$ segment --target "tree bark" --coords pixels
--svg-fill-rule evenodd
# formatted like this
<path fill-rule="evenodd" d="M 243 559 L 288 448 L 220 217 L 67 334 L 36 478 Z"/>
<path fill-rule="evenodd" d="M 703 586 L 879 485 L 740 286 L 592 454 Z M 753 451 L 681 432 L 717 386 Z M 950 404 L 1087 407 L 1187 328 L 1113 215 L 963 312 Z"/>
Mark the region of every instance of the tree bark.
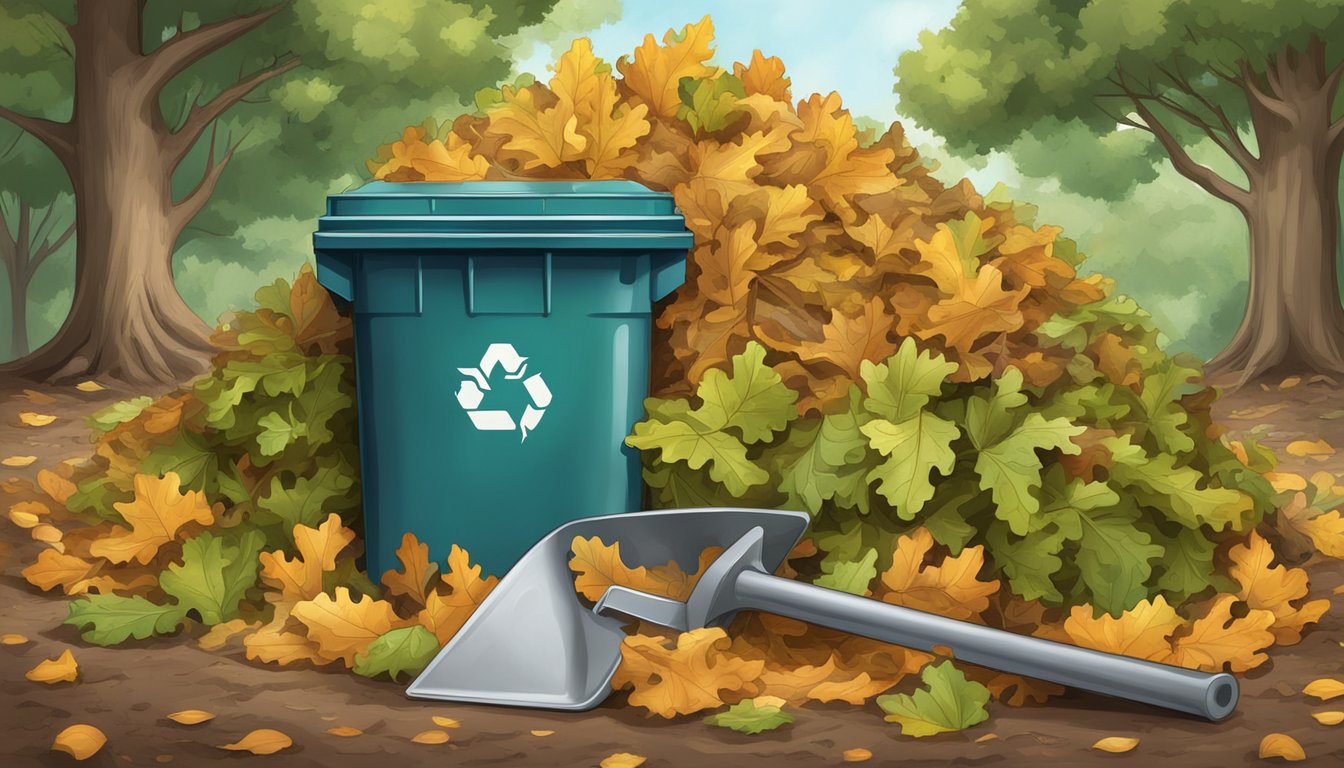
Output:
<path fill-rule="evenodd" d="M 1248 93 L 1259 151 L 1243 213 L 1249 229 L 1251 258 L 1249 295 L 1243 320 L 1227 347 L 1208 364 L 1211 376 L 1235 376 L 1238 385 L 1256 378 L 1306 373 L 1344 374 L 1344 309 L 1340 301 L 1337 260 L 1340 232 L 1339 183 L 1344 147 L 1330 119 L 1339 74 L 1326 74 L 1321 49 L 1314 45 L 1303 52 L 1286 51 L 1271 64 L 1269 83 L 1274 94 Z"/>
<path fill-rule="evenodd" d="M 285 3 L 178 34 L 152 52 L 144 53 L 142 31 L 143 0 L 77 0 L 77 22 L 69 29 L 74 46 L 75 89 L 73 118 L 66 124 L 33 118 L 0 108 L 0 114 L 47 143 L 70 173 L 76 202 L 76 282 L 71 313 L 53 339 L 28 357 L 0 366 L 0 373 L 43 379 L 100 376 L 138 385 L 175 384 L 204 370 L 213 349 L 208 339 L 209 329 L 181 299 L 173 281 L 172 254 L 181 232 L 208 200 L 233 149 L 216 162 L 213 134 L 206 168 L 197 186 L 181 201 L 172 200 L 172 178 L 180 163 L 211 123 L 256 87 L 298 65 L 292 58 L 241 80 L 207 103 L 195 105 L 176 133 L 166 125 L 158 102 L 162 87 L 183 70 L 274 16 Z"/>

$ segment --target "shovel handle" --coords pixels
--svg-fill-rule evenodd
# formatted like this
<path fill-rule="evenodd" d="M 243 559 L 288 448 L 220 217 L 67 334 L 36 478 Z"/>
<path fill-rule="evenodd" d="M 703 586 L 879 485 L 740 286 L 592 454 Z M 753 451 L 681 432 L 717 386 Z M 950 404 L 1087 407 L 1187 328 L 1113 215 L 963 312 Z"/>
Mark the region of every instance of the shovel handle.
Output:
<path fill-rule="evenodd" d="M 738 573 L 733 587 L 740 607 L 764 611 L 922 651 L 932 651 L 935 646 L 950 648 L 956 659 L 1010 673 L 1192 714 L 1213 721 L 1223 720 L 1234 712 L 1240 691 L 1235 677 L 1226 673 L 1212 674 L 1083 648 L 1034 637 L 1019 635 L 747 569 Z"/>

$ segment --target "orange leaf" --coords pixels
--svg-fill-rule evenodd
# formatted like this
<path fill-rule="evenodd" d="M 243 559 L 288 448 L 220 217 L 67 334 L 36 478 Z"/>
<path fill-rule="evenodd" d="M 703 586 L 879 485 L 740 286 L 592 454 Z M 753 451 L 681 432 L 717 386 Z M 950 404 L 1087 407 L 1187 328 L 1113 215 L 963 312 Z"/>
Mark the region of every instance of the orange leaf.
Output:
<path fill-rule="evenodd" d="M 1306 754 L 1299 742 L 1284 733 L 1270 733 L 1263 738 L 1259 746 L 1259 758 L 1264 759 L 1275 757 L 1281 758 L 1286 761 L 1301 761 L 1306 759 Z"/>
<path fill-rule="evenodd" d="M 250 660 L 287 665 L 304 660 L 319 664 L 331 663 L 335 659 L 322 656 L 317 644 L 309 639 L 303 632 L 304 627 L 296 620 L 290 620 L 291 605 L 277 606 L 275 617 L 271 622 L 246 636 L 243 641 L 246 657 Z"/>
<path fill-rule="evenodd" d="M 131 502 L 118 502 L 113 505 L 131 527 L 130 531 L 121 526 L 115 526 L 112 533 L 93 542 L 89 549 L 93 555 L 103 557 L 114 563 L 122 563 L 134 560 L 147 565 L 162 545 L 172 541 L 183 527 L 193 522 L 209 526 L 214 520 L 214 514 L 202 493 L 195 491 L 179 492 L 180 480 L 176 473 L 169 472 L 162 479 L 138 473 L 134 479 L 135 500 Z"/>
<path fill-rule="evenodd" d="M 355 737 L 363 734 L 363 730 L 348 726 L 337 726 L 327 729 L 326 733 L 339 737 Z"/>
<path fill-rule="evenodd" d="M 245 751 L 255 755 L 267 755 L 275 753 L 292 746 L 292 739 L 282 732 L 271 729 L 255 729 L 236 742 L 219 746 L 219 748 L 232 751 Z"/>
<path fill-rule="evenodd" d="M 336 569 L 336 557 L 355 537 L 355 533 L 344 526 L 336 513 L 332 513 L 317 529 L 298 524 L 293 528 L 293 535 L 298 554 L 292 561 L 282 552 L 262 552 L 259 556 L 262 580 L 271 586 L 280 588 L 282 600 L 293 602 L 312 599 L 323 591 L 323 574 Z"/>
<path fill-rule="evenodd" d="M 1250 609 L 1244 618 L 1232 618 L 1231 607 L 1237 600 L 1235 595 L 1223 594 L 1215 599 L 1204 616 L 1193 622 L 1190 634 L 1175 639 L 1172 656 L 1167 663 L 1214 672 L 1223 670 L 1224 664 L 1229 664 L 1232 672 L 1244 672 L 1265 662 L 1269 657 L 1260 651 L 1274 644 L 1274 635 L 1267 630 L 1274 624 L 1274 614 L 1266 610 Z"/>
<path fill-rule="evenodd" d="M 106 744 L 107 738 L 101 730 L 94 726 L 86 724 L 73 724 L 63 729 L 54 739 L 51 750 L 65 753 L 77 760 L 81 761 L 93 756 Z"/>
<path fill-rule="evenodd" d="M 745 692 L 749 684 L 761 674 L 765 662 L 758 660 L 745 660 L 727 653 L 731 642 L 722 628 L 703 628 L 680 634 L 673 646 L 667 646 L 662 639 L 636 635 L 625 638 L 621 647 L 622 661 L 611 684 L 618 690 L 627 685 L 634 686 L 628 702 L 665 718 L 721 706 L 724 702 L 721 693 L 736 694 Z"/>
<path fill-rule="evenodd" d="M 496 577 L 480 578 L 481 565 L 471 565 L 468 553 L 454 544 L 447 559 L 449 571 L 441 576 L 440 584 L 448 589 L 429 592 L 424 608 L 415 619 L 436 635 L 441 644 L 446 644 L 488 595 L 498 581 Z"/>
<path fill-rule="evenodd" d="M 404 595 L 417 605 L 424 607 L 426 602 L 425 594 L 430 581 L 438 573 L 438 565 L 429 563 L 428 554 L 428 545 L 420 542 L 412 533 L 405 533 L 400 546 L 396 551 L 396 555 L 401 564 L 401 568 L 387 571 L 382 576 L 381 581 L 392 595 Z"/>
<path fill-rule="evenodd" d="M 1322 438 L 1314 441 L 1298 440 L 1289 443 L 1286 448 L 1286 452 L 1296 457 L 1309 457 L 1322 460 L 1334 454 L 1336 450 Z"/>
<path fill-rule="evenodd" d="M 410 739 L 414 743 L 434 745 L 447 743 L 450 739 L 450 735 L 446 731 L 430 729 L 419 733 Z"/>
<path fill-rule="evenodd" d="M 827 360 L 847 373 L 852 381 L 860 381 L 860 366 L 864 361 L 879 362 L 893 355 L 897 348 L 890 336 L 895 317 L 887 311 L 883 299 L 875 296 L 862 306 L 859 316 L 851 317 L 833 309 L 830 321 L 822 329 L 823 339 L 819 341 L 804 340 L 796 346 L 798 355 L 805 360 Z"/>
<path fill-rule="evenodd" d="M 1274 622 L 1270 630 L 1278 644 L 1290 645 L 1299 642 L 1304 625 L 1317 622 L 1329 606 L 1329 600 L 1323 599 L 1306 602 L 1299 609 L 1291 603 L 1307 596 L 1309 590 L 1307 572 L 1301 569 L 1289 569 L 1281 565 L 1269 567 L 1276 556 L 1267 540 L 1253 531 L 1245 543 L 1233 547 L 1228 554 L 1233 563 L 1229 574 L 1242 586 L 1238 594 L 1253 609 L 1263 609 L 1274 613 Z"/>
<path fill-rule="evenodd" d="M 188 709 L 171 713 L 165 716 L 168 719 L 179 724 L 186 725 L 197 725 L 206 722 L 215 718 L 215 714 L 207 711 L 195 709 Z"/>
<path fill-rule="evenodd" d="M 314 599 L 297 603 L 291 613 L 307 627 L 307 638 L 315 642 L 322 657 L 343 659 L 347 667 L 353 667 L 355 656 L 381 635 L 402 624 L 388 602 L 363 596 L 357 601 L 352 599 L 348 587 L 337 587 L 334 597 L 319 593 Z"/>
<path fill-rule="evenodd" d="M 872 752 L 865 748 L 853 748 L 842 751 L 842 758 L 843 762 L 863 762 L 872 758 Z"/>
<path fill-rule="evenodd" d="M 988 607 L 988 598 L 999 590 L 999 581 L 982 582 L 976 577 L 984 564 L 984 551 L 981 545 L 966 548 L 956 557 L 946 557 L 940 566 L 921 566 L 933 545 L 932 534 L 922 527 L 899 538 L 891 567 L 879 577 L 884 589 L 878 594 L 884 601 L 963 620 L 973 620 Z"/>
<path fill-rule="evenodd" d="M 763 94 L 777 101 L 786 102 L 790 100 L 790 79 L 784 76 L 785 68 L 781 59 L 773 56 L 765 58 L 760 50 L 756 48 L 753 52 L 749 65 L 745 65 L 736 61 L 733 66 L 734 75 L 741 80 L 745 91 L 748 95 Z"/>
<path fill-rule="evenodd" d="M 44 414 L 28 411 L 23 411 L 18 413 L 18 419 L 21 424 L 32 427 L 41 427 L 49 425 L 55 421 L 57 417 L 53 415 Z"/>
<path fill-rule="evenodd" d="M 13 455 L 0 460 L 0 464 L 9 467 L 19 468 L 28 466 L 36 462 L 37 456 L 25 455 L 27 456 Z"/>
<path fill-rule="evenodd" d="M 1075 644 L 1097 650 L 1155 661 L 1164 661 L 1171 653 L 1170 635 L 1185 622 L 1166 601 L 1162 595 L 1150 600 L 1144 600 L 1117 618 L 1104 614 L 1095 618 L 1091 606 L 1074 606 L 1064 624 L 1065 630 Z"/>
<path fill-rule="evenodd" d="M 1303 690 L 1304 694 L 1326 701 L 1344 695 L 1344 682 L 1331 678 L 1320 678 L 1309 683 Z"/>
<path fill-rule="evenodd" d="M 70 497 L 77 491 L 77 487 L 69 480 L 50 470 L 45 469 L 38 471 L 37 480 L 38 486 L 59 504 L 64 505 Z"/>
<path fill-rule="evenodd" d="M 43 660 L 25 674 L 26 678 L 31 681 L 52 684 L 60 682 L 72 682 L 78 678 L 78 665 L 71 651 L 67 648 L 57 659 Z"/>
<path fill-rule="evenodd" d="M 597 536 L 587 540 L 576 536 L 570 546 L 575 555 L 570 561 L 569 566 L 577 575 L 575 586 L 577 591 L 590 601 L 598 601 L 610 586 L 619 585 L 651 594 L 683 600 L 688 595 L 686 575 L 672 564 L 662 569 L 650 569 L 643 567 L 629 568 L 621 561 L 619 541 L 607 546 Z"/>
<path fill-rule="evenodd" d="M 634 52 L 633 62 L 622 56 L 616 65 L 624 80 L 624 86 L 657 117 L 674 118 L 681 103 L 678 90 L 681 79 L 685 77 L 702 78 L 710 76 L 714 70 L 705 64 L 713 54 L 712 44 L 714 33 L 711 17 L 707 15 L 695 25 L 686 25 L 678 36 L 670 29 L 663 35 L 663 45 L 658 45 L 652 34 L 646 35 L 643 42 Z"/>
<path fill-rule="evenodd" d="M 90 562 L 76 556 L 58 552 L 53 549 L 45 549 L 37 555 L 36 560 L 21 571 L 27 581 L 45 591 L 61 586 L 66 595 L 79 594 L 86 591 L 87 581 L 101 570 L 102 563 Z"/>
<path fill-rule="evenodd" d="M 1098 740 L 1094 743 L 1091 748 L 1111 753 L 1124 753 L 1132 750 L 1139 745 L 1139 739 L 1127 737 L 1109 737 Z"/>

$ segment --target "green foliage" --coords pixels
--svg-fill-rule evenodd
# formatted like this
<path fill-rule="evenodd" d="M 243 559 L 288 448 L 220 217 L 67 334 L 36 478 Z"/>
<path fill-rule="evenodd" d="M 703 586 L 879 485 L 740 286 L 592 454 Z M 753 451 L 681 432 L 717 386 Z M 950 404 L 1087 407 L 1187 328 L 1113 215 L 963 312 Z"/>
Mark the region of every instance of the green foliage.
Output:
<path fill-rule="evenodd" d="M 704 718 L 707 724 L 731 729 L 746 734 L 753 735 L 778 728 L 794 722 L 794 717 L 789 713 L 784 711 L 778 706 L 770 704 L 757 705 L 752 699 L 746 699 L 733 705 L 723 712 L 714 714 Z"/>
<path fill-rule="evenodd" d="M 394 681 L 404 672 L 413 676 L 419 673 L 439 651 L 440 645 L 434 634 L 420 624 L 391 630 L 375 639 L 366 650 L 357 655 L 354 671 L 367 678 L 385 674 Z"/>
<path fill-rule="evenodd" d="M 966 729 L 987 719 L 988 713 L 985 707 L 990 695 L 989 689 L 977 682 L 968 681 L 962 672 L 954 667 L 952 661 L 945 661 L 926 667 L 920 675 L 925 687 L 908 694 L 885 695 L 877 697 L 876 702 L 886 714 L 886 721 L 899 723 L 904 736 L 922 737 Z"/>
<path fill-rule="evenodd" d="M 732 359 L 732 371 L 710 370 L 697 392 L 699 401 L 649 399 L 647 420 L 636 424 L 628 443 L 647 452 L 646 478 L 660 505 L 737 505 L 803 508 L 814 515 L 812 536 L 823 553 L 817 584 L 862 595 L 876 573 L 890 565 L 891 542 L 902 532 L 922 525 L 954 553 L 971 544 L 985 544 L 990 566 L 1018 596 L 1060 606 L 1090 603 L 1114 615 L 1160 593 L 1177 604 L 1213 584 L 1212 550 L 1222 534 L 1248 530 L 1271 505 L 1272 490 L 1208 433 L 1210 393 L 1188 383 L 1199 371 L 1160 353 L 1145 315 L 1128 301 L 1107 299 L 1052 320 L 1045 344 L 1077 349 L 1067 377 L 1045 388 L 1026 384 L 1018 368 L 1008 368 L 997 379 L 956 383 L 956 366 L 906 340 L 889 360 L 864 364 L 847 397 L 828 413 L 800 415 L 757 344 Z M 1110 332 L 1132 339 L 1143 374 L 1132 387 L 1111 384 L 1082 351 L 1094 335 Z"/>
<path fill-rule="evenodd" d="M 85 641 L 104 646 L 120 644 L 130 638 L 141 639 L 174 631 L 185 616 L 185 610 L 177 605 L 158 605 L 138 595 L 129 597 L 113 594 L 95 594 L 69 602 L 69 616 L 64 623 L 80 628 L 91 626 L 80 634 Z"/>
<path fill-rule="evenodd" d="M 257 584 L 258 556 L 265 542 L 261 531 L 251 530 L 234 540 L 205 531 L 183 543 L 182 563 L 172 565 L 158 578 L 162 589 L 177 600 L 177 605 L 184 611 L 194 611 L 205 625 L 214 625 L 237 617 L 239 604 L 248 589 Z"/>

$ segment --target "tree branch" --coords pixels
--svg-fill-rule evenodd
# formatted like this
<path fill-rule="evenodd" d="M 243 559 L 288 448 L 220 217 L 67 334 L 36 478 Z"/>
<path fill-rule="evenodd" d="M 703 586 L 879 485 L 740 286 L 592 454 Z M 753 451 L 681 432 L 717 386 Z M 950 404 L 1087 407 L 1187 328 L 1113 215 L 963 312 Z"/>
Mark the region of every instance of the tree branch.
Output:
<path fill-rule="evenodd" d="M 147 87 L 147 98 L 155 99 L 166 84 L 183 71 L 204 57 L 246 34 L 277 14 L 290 4 L 286 1 L 249 15 L 233 17 L 201 26 L 194 30 L 176 35 L 142 59 L 140 76 Z"/>
<path fill-rule="evenodd" d="M 174 204 L 170 214 L 174 233 L 179 234 L 185 227 L 204 207 L 212 195 L 224 169 L 230 161 L 242 139 L 238 143 L 229 142 L 229 147 L 223 156 L 216 162 L 215 146 L 217 129 L 217 124 L 211 131 L 209 152 L 202 177 L 193 189 L 180 201 Z"/>
<path fill-rule="evenodd" d="M 1224 148 L 1247 172 L 1258 163 L 1258 159 L 1244 143 L 1235 124 L 1231 120 L 1222 106 L 1198 91 L 1184 74 L 1178 61 L 1176 65 L 1176 73 L 1179 77 L 1173 77 L 1169 71 L 1168 76 L 1180 91 L 1194 99 L 1213 115 L 1218 120 L 1224 134 L 1231 143 L 1231 148 Z"/>
<path fill-rule="evenodd" d="M 1142 128 L 1155 136 L 1166 152 L 1177 172 L 1192 181 L 1214 197 L 1232 204 L 1245 213 L 1250 207 L 1250 193 L 1219 175 L 1207 166 L 1201 165 L 1195 161 L 1176 138 L 1139 97 L 1138 93 L 1131 96 L 1135 109 L 1145 124 L 1129 123 L 1137 128 Z"/>
<path fill-rule="evenodd" d="M 35 274 L 38 267 L 50 256 L 57 252 L 74 234 L 76 230 L 76 222 L 72 221 L 56 240 L 45 242 L 37 250 L 33 252 L 26 271 L 26 279 L 30 281 Z"/>
<path fill-rule="evenodd" d="M 174 170 L 204 132 L 206 128 L 258 86 L 289 71 L 300 64 L 299 58 L 292 58 L 268 68 L 264 69 L 226 89 L 204 104 L 193 107 L 177 132 L 170 134 L 165 143 L 170 173 Z"/>
<path fill-rule="evenodd" d="M 71 168 L 76 160 L 75 131 L 73 122 L 60 122 L 24 115 L 0 105 L 0 118 L 7 120 L 32 135 L 48 147 L 57 157 L 67 169 Z"/>
<path fill-rule="evenodd" d="M 1328 146 L 1334 149 L 1341 149 L 1340 145 L 1344 145 L 1344 117 L 1341 117 L 1332 124 L 1327 135 Z"/>
<path fill-rule="evenodd" d="M 1238 63 L 1241 76 L 1233 82 L 1241 87 L 1248 96 L 1248 100 L 1259 105 L 1268 111 L 1291 123 L 1295 123 L 1298 119 L 1297 111 L 1289 104 L 1265 93 L 1256 82 L 1254 73 L 1246 59 L 1241 59 Z"/>

